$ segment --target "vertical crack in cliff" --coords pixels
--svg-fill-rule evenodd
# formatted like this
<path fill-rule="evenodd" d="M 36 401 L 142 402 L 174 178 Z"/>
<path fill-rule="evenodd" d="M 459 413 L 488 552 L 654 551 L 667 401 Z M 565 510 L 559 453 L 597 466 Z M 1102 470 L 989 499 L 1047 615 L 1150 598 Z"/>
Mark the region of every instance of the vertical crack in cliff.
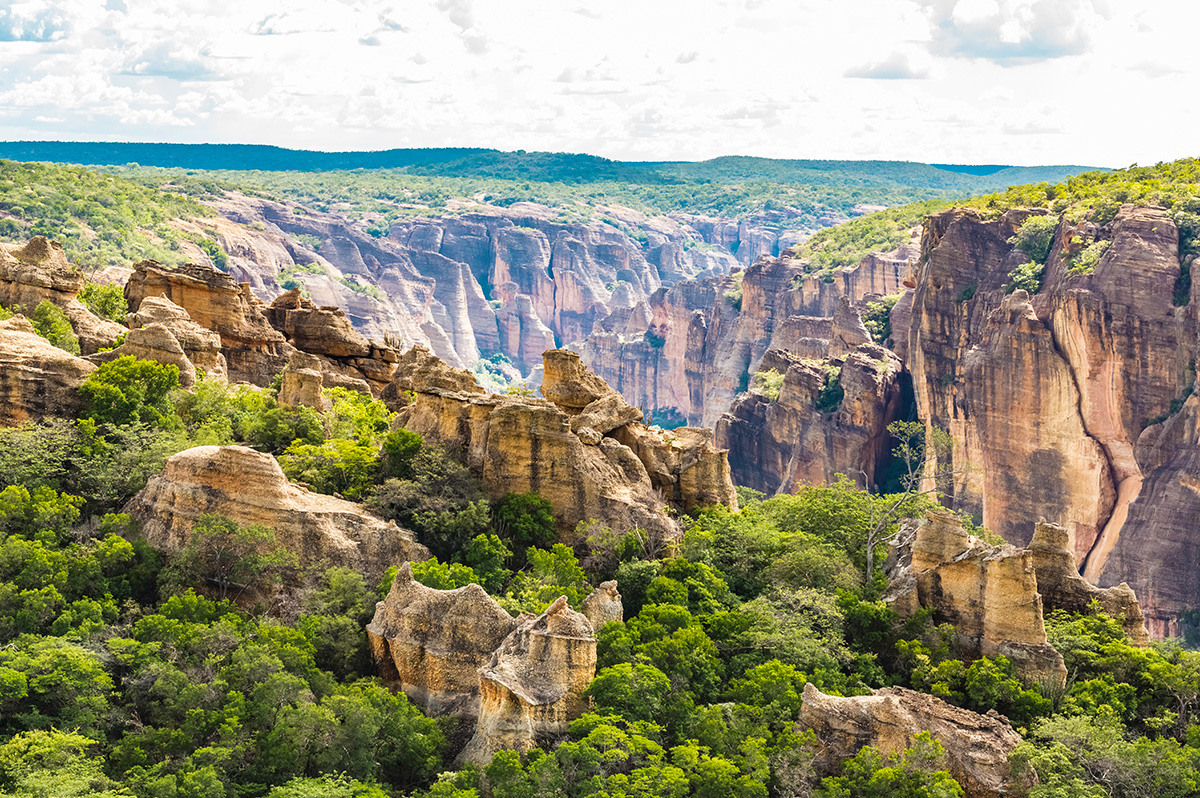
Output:
<path fill-rule="evenodd" d="M 1121 529 L 1127 519 L 1130 506 L 1140 493 L 1143 479 L 1130 445 L 1115 439 L 1115 432 L 1124 428 L 1119 418 L 1114 421 L 1112 414 L 1113 402 L 1107 401 L 1095 409 L 1102 411 L 1103 426 L 1113 432 L 1112 436 L 1103 436 L 1096 423 L 1098 419 L 1085 412 L 1086 392 L 1075 361 L 1059 337 L 1054 320 L 1057 311 L 1052 307 L 1050 311 L 1050 323 L 1045 322 L 1056 353 L 1066 365 L 1076 392 L 1079 419 L 1086 434 L 1096 445 L 1104 457 L 1115 492 L 1113 503 L 1106 518 L 1100 519 L 1099 530 L 1096 538 L 1085 555 L 1079 559 L 1079 570 L 1086 580 L 1099 585 L 1099 578 L 1119 538 Z M 1129 457 L 1123 457 L 1116 451 L 1117 447 L 1130 448 Z M 1132 461 L 1133 471 L 1120 465 L 1123 460 Z"/>

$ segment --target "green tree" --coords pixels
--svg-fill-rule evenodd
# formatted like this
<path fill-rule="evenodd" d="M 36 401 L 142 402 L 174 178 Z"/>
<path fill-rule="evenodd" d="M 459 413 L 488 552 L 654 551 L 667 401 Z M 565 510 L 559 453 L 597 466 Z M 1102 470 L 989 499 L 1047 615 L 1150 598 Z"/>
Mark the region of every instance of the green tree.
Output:
<path fill-rule="evenodd" d="M 295 557 L 285 549 L 277 546 L 274 531 L 259 525 L 244 527 L 232 520 L 209 512 L 201 516 L 189 534 L 187 543 L 173 559 L 164 573 L 166 583 L 176 589 L 204 584 L 211 586 L 218 600 L 238 599 L 249 591 L 254 595 L 282 581 L 284 572 L 295 565 Z"/>
<path fill-rule="evenodd" d="M 166 425 L 176 418 L 175 411 L 168 398 L 171 391 L 179 386 L 179 371 L 177 366 L 137 359 L 131 356 L 121 356 L 114 360 L 100 365 L 83 383 L 79 389 L 87 403 L 86 417 L 100 424 L 120 426 L 142 423 L 158 426 Z"/>
<path fill-rule="evenodd" d="M 94 315 L 125 325 L 128 308 L 122 286 L 114 284 L 105 284 L 87 281 L 78 293 L 77 297 Z"/>
<path fill-rule="evenodd" d="M 29 318 L 37 333 L 48 340 L 51 344 L 72 354 L 80 355 L 80 345 L 69 320 L 64 311 L 56 305 L 48 300 L 42 300 L 35 308 Z"/>
<path fill-rule="evenodd" d="M 278 457 L 281 468 L 291 481 L 303 483 L 316 492 L 328 494 L 337 493 L 349 499 L 356 499 L 366 494 L 373 486 L 378 467 L 378 450 L 376 446 L 342 438 L 334 438 L 317 445 L 295 441 Z"/>
<path fill-rule="evenodd" d="M 945 754 L 943 746 L 927 732 L 919 732 L 911 746 L 901 754 L 885 758 L 875 749 L 868 746 L 843 764 L 843 771 L 840 776 L 826 777 L 815 794 L 816 798 L 961 798 L 964 790 L 945 768 Z"/>
<path fill-rule="evenodd" d="M 517 555 L 513 565 L 518 569 L 524 566 L 526 550 L 530 547 L 548 549 L 556 543 L 557 535 L 551 504 L 534 492 L 522 493 L 509 492 L 494 504 L 492 510 L 493 521 L 499 537 Z"/>

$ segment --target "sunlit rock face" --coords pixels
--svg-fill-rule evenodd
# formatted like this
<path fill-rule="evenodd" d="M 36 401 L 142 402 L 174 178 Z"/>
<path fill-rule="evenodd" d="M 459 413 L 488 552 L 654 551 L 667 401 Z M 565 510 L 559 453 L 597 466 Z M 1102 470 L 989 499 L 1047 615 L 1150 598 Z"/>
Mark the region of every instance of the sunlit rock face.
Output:
<path fill-rule="evenodd" d="M 54 346 L 36 333 L 31 323 L 24 316 L 18 315 L 0 322 L 0 424 L 11 425 L 55 415 L 73 416 L 84 410 L 84 401 L 77 389 L 96 367 L 91 363 Z"/>

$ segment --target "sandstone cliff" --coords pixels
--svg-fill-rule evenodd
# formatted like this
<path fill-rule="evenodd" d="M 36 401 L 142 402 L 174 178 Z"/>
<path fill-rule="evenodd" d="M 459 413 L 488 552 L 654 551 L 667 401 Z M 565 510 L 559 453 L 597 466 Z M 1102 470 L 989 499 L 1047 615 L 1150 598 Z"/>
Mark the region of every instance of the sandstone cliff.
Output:
<path fill-rule="evenodd" d="M 991 220 L 972 210 L 954 209 L 933 216 L 925 227 L 904 352 L 921 420 L 949 431 L 955 440 L 953 501 L 1017 545 L 1029 543 L 1038 516 L 1060 522 L 1067 530 L 1086 578 L 1107 586 L 1127 581 L 1141 597 L 1152 634 L 1177 634 L 1179 612 L 1200 602 L 1200 583 L 1191 567 L 1185 520 L 1200 514 L 1200 496 L 1185 486 L 1195 467 L 1196 433 L 1186 399 L 1194 388 L 1197 351 L 1197 284 L 1181 307 L 1170 302 L 1180 273 L 1178 231 L 1163 209 L 1125 206 L 1106 225 L 1060 221 L 1039 292 L 1005 294 L 1008 272 L 1028 258 L 1008 241 L 1029 211 L 1013 211 Z M 1107 248 L 1091 269 L 1075 268 L 1083 247 Z"/>
<path fill-rule="evenodd" d="M 150 479 L 146 486 L 123 510 L 141 521 L 148 543 L 164 551 L 175 551 L 186 544 L 189 532 L 202 514 L 217 513 L 244 525 L 259 524 L 274 530 L 277 543 L 296 555 L 302 568 L 320 564 L 349 566 L 377 581 L 390 565 L 429 557 L 425 548 L 413 540 L 412 533 L 368 514 L 359 505 L 331 496 L 314 493 L 290 483 L 272 456 L 239 446 L 199 446 L 169 457 L 162 473 Z"/>
<path fill-rule="evenodd" d="M 1022 738 L 1008 723 L 992 713 L 982 715 L 953 706 L 935 697 L 899 687 L 876 690 L 873 695 L 847 698 L 825 695 L 810 683 L 805 686 L 799 718 L 800 726 L 814 730 L 820 745 L 814 765 L 819 775 L 833 775 L 844 760 L 855 755 L 864 746 L 874 746 L 886 755 L 902 753 L 920 732 L 927 731 L 944 746 L 948 770 L 962 787 L 966 798 L 1001 798 L 1029 787 L 1028 776 L 1014 777 L 1008 758 Z"/>
<path fill-rule="evenodd" d="M 630 421 L 637 415 L 601 380 L 585 370 L 574 352 L 554 349 L 545 353 L 543 392 L 554 401 L 529 396 L 484 394 L 469 373 L 443 365 L 421 350 L 403 356 L 414 366 L 382 394 L 399 413 L 397 421 L 429 442 L 446 445 L 452 452 L 460 452 L 492 496 L 533 490 L 551 503 L 561 537 L 569 541 L 577 523 L 594 518 L 617 529 L 642 528 L 660 539 L 675 537 L 678 527 L 664 510 L 664 504 L 682 510 L 719 503 L 737 506 L 725 452 L 714 447 L 708 430 L 684 430 L 669 435 Z M 416 399 L 408 405 L 405 391 L 411 391 Z"/>

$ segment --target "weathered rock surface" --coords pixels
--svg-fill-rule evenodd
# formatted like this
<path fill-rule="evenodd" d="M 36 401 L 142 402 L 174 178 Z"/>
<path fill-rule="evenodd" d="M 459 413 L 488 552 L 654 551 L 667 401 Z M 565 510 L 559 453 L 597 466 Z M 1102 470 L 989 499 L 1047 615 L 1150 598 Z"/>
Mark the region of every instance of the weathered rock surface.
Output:
<path fill-rule="evenodd" d="M 1107 588 L 1098 588 L 1082 577 L 1078 571 L 1068 531 L 1064 527 L 1042 521 L 1037 524 L 1029 548 L 1037 578 L 1038 590 L 1042 597 L 1045 611 L 1062 610 L 1073 613 L 1087 613 L 1092 600 L 1098 601 L 1104 612 L 1115 618 L 1122 618 L 1125 631 L 1133 645 L 1144 646 L 1150 642 L 1143 614 L 1133 590 L 1125 583 Z"/>
<path fill-rule="evenodd" d="M 242 446 L 199 446 L 169 457 L 162 473 L 150 479 L 147 485 L 124 509 L 141 522 L 148 542 L 163 551 L 175 551 L 184 546 L 196 521 L 205 513 L 217 513 L 244 525 L 259 524 L 274 530 L 277 543 L 297 556 L 302 568 L 322 563 L 349 566 L 376 580 L 389 566 L 409 560 L 423 560 L 429 556 L 425 548 L 413 540 L 412 533 L 368 514 L 359 505 L 331 496 L 314 493 L 289 482 L 273 457 Z"/>
<path fill-rule="evenodd" d="M 409 698 L 433 715 L 452 715 L 474 719 L 480 713 L 480 670 L 521 621 L 509 615 L 479 586 L 474 584 L 448 591 L 429 588 L 415 581 L 409 563 L 405 562 L 400 568 L 384 601 L 378 603 L 375 616 L 366 629 L 374 657 L 384 680 L 400 686 Z"/>
<path fill-rule="evenodd" d="M 247 283 L 238 284 L 233 277 L 210 266 L 189 264 L 172 269 L 152 261 L 144 261 L 134 265 L 134 272 L 125 288 L 125 295 L 132 313 L 139 313 L 144 298 L 163 296 L 186 311 L 193 322 L 220 335 L 230 379 L 264 386 L 285 366 L 293 348 L 278 331 L 271 327 L 264 313 L 263 303 L 255 296 Z"/>
<path fill-rule="evenodd" d="M 905 522 L 894 544 L 889 563 L 890 586 L 884 598 L 904 618 L 923 608 L 933 608 L 935 622 L 952 624 L 956 630 L 959 649 L 967 658 L 1006 656 L 1026 678 L 1065 680 L 1067 673 L 1061 656 L 1047 641 L 1043 618 L 1043 606 L 1031 551 L 1008 545 L 992 546 L 969 534 L 955 515 L 943 512 L 930 512 L 927 518 Z"/>
<path fill-rule="evenodd" d="M 172 302 L 164 296 L 147 296 L 140 302 L 137 312 L 126 315 L 126 323 L 131 330 L 158 324 L 167 328 L 195 368 L 204 373 L 208 379 L 227 380 L 227 368 L 225 358 L 221 351 L 221 338 L 218 333 L 200 326 L 192 321 L 186 310 Z"/>
<path fill-rule="evenodd" d="M 1200 604 L 1200 581 L 1195 576 L 1188 520 L 1200 512 L 1196 494 L 1184 485 L 1196 470 L 1196 436 L 1185 400 L 1195 385 L 1198 315 L 1197 288 L 1180 307 L 1171 302 L 1180 274 L 1178 231 L 1166 210 L 1125 205 L 1107 225 L 1060 221 L 1040 292 L 1005 294 L 1006 274 L 1027 258 L 1007 241 L 1030 211 L 1011 211 L 991 221 L 970 210 L 955 209 L 932 216 L 925 229 L 906 336 L 899 328 L 904 318 L 893 313 L 895 336 L 906 338 L 906 366 L 912 374 L 918 415 L 930 426 L 947 430 L 954 437 L 952 501 L 1017 545 L 1030 542 L 1034 518 L 1045 517 L 1064 525 L 1085 578 L 1105 586 L 1128 582 L 1140 597 L 1152 635 L 1177 634 L 1179 611 Z M 1094 241 L 1108 247 L 1090 273 L 1072 272 L 1073 258 Z"/>
<path fill-rule="evenodd" d="M 801 725 L 814 731 L 820 744 L 814 766 L 820 776 L 837 773 L 844 760 L 857 754 L 863 746 L 874 746 L 886 755 L 899 754 L 912 744 L 917 734 L 927 730 L 945 748 L 947 769 L 963 788 L 966 798 L 1000 798 L 1030 786 L 1025 776 L 1015 780 L 1008 758 L 1022 738 L 1008 723 L 992 713 L 981 715 L 949 704 L 933 696 L 898 687 L 879 689 L 869 696 L 841 697 L 824 695 L 812 683 L 805 685 L 799 719 Z"/>
<path fill-rule="evenodd" d="M 95 315 L 75 298 L 86 281 L 81 271 L 69 263 L 61 245 L 42 236 L 35 236 L 23 245 L 0 244 L 0 303 L 11 310 L 18 305 L 24 313 L 30 314 L 41 301 L 48 301 L 59 307 L 65 312 L 80 343 L 83 354 L 95 353 L 99 348 L 110 346 L 125 330 L 119 325 Z"/>
<path fill-rule="evenodd" d="M 801 359 L 779 350 L 769 350 L 759 363 L 759 370 L 778 370 L 784 377 L 776 401 L 755 391 L 740 395 L 716 424 L 716 446 L 729 450 L 730 468 L 741 484 L 770 494 L 789 493 L 806 484 L 832 484 L 841 473 L 868 487 L 874 485 L 888 452 L 887 425 L 897 418 L 902 401 L 900 361 L 889 351 L 875 344 L 861 343 L 849 354 L 820 360 Z M 844 396 L 835 407 L 823 411 L 816 408 L 834 368 Z"/>
<path fill-rule="evenodd" d="M 551 396 L 568 395 L 572 405 L 561 407 L 542 398 L 512 395 L 483 394 L 469 374 L 434 363 L 427 351 L 405 354 L 403 362 L 415 364 L 412 374 L 400 367 L 397 381 L 382 394 L 399 413 L 398 421 L 430 442 L 444 444 L 451 451 L 459 451 L 492 495 L 534 491 L 551 503 L 561 537 L 569 539 L 579 521 L 597 519 L 617 529 L 641 528 L 660 538 L 676 536 L 677 526 L 663 510 L 663 498 L 655 490 L 661 487 L 667 501 L 681 510 L 720 502 L 737 506 L 724 452 L 713 448 L 709 432 L 698 430 L 668 440 L 667 434 L 631 423 L 600 436 L 594 429 L 588 441 L 571 429 L 571 419 L 592 403 L 597 392 L 612 393 L 602 381 L 580 377 L 581 387 L 557 392 L 551 379 Z M 579 363 L 575 354 L 556 350 L 546 353 L 547 373 L 562 371 L 563 364 Z M 413 404 L 402 404 L 405 390 L 416 394 Z"/>
<path fill-rule="evenodd" d="M 584 693 L 595 674 L 597 645 L 592 626 L 587 617 L 570 609 L 565 596 L 556 600 L 540 616 L 525 619 L 505 639 L 480 671 L 480 710 L 475 734 L 459 757 L 461 761 L 483 766 L 489 764 L 497 751 L 507 749 L 524 753 L 565 733 L 570 722 L 587 710 L 588 702 Z"/>
<path fill-rule="evenodd" d="M 314 355 L 298 351 L 291 356 L 283 372 L 277 402 L 282 407 L 308 406 L 320 412 L 328 411 L 331 403 L 322 393 L 324 382 L 322 373 L 323 361 Z"/>
<path fill-rule="evenodd" d="M 95 368 L 94 364 L 55 347 L 35 332 L 33 326 L 24 316 L 17 315 L 0 322 L 0 424 L 10 425 L 51 415 L 77 415 L 85 406 L 77 389 Z"/>
<path fill-rule="evenodd" d="M 308 353 L 342 358 L 365 357 L 370 354 L 371 346 L 368 340 L 353 329 L 346 315 L 336 307 L 318 307 L 310 300 L 301 295 L 299 289 L 294 289 L 277 297 L 266 309 L 266 315 L 271 326 L 282 333 L 299 349 Z"/>
<path fill-rule="evenodd" d="M 589 594 L 583 601 L 581 610 L 591 623 L 594 629 L 598 629 L 606 623 L 614 621 L 623 621 L 624 615 L 622 600 L 616 581 L 607 581 L 602 583 Z"/>
<path fill-rule="evenodd" d="M 164 324 L 154 323 L 146 326 L 130 330 L 121 345 L 112 350 L 94 355 L 89 358 L 96 362 L 107 362 L 122 356 L 130 356 L 144 360 L 151 360 L 166 365 L 174 365 L 179 371 L 179 385 L 185 389 L 193 387 L 197 378 L 196 369 L 186 354 L 180 343 Z"/>

